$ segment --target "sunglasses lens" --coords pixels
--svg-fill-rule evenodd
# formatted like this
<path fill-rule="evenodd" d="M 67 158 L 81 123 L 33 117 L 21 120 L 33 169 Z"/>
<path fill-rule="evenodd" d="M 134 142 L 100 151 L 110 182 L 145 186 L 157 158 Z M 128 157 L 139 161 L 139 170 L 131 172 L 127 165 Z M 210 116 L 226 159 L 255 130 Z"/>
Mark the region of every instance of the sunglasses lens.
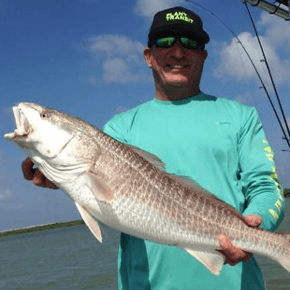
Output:
<path fill-rule="evenodd" d="M 192 49 L 198 49 L 199 47 L 199 43 L 196 41 L 185 37 L 181 37 L 180 39 L 181 43 L 185 48 Z"/>
<path fill-rule="evenodd" d="M 199 42 L 190 38 L 184 37 L 177 37 L 171 36 L 169 37 L 165 37 L 156 39 L 154 42 L 154 44 L 158 47 L 165 48 L 169 48 L 173 47 L 173 46 L 177 40 L 180 42 L 183 47 L 187 49 L 202 50 Z"/>
<path fill-rule="evenodd" d="M 168 48 L 172 47 L 176 39 L 175 37 L 163 37 L 165 38 L 160 38 L 156 40 L 155 45 L 156 43 L 156 46 L 164 48 Z"/>

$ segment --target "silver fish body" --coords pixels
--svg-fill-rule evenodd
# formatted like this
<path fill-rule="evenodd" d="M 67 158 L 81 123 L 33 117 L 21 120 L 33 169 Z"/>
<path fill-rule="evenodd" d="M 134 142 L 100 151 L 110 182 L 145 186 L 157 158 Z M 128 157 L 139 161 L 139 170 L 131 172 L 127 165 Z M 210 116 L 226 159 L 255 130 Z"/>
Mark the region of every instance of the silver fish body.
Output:
<path fill-rule="evenodd" d="M 102 242 L 102 232 L 100 222 L 105 224 L 125 233 L 155 242 L 176 246 L 186 251 L 201 262 L 214 274 L 219 274 L 224 263 L 224 257 L 215 250 L 219 248 L 218 236 L 225 233 L 235 246 L 247 251 L 267 256 L 281 264 L 290 273 L 290 247 L 289 238 L 284 234 L 277 234 L 248 227 L 239 213 L 230 206 L 215 197 L 186 178 L 172 175 L 165 172 L 161 162 L 156 156 L 137 148 L 121 143 L 107 135 L 93 126 L 80 119 L 46 107 L 30 103 L 21 103 L 13 108 L 17 128 L 13 133 L 5 134 L 5 138 L 18 144 L 32 159 L 43 173 L 60 188 L 69 195 L 76 205 L 84 221 L 97 239 Z"/>

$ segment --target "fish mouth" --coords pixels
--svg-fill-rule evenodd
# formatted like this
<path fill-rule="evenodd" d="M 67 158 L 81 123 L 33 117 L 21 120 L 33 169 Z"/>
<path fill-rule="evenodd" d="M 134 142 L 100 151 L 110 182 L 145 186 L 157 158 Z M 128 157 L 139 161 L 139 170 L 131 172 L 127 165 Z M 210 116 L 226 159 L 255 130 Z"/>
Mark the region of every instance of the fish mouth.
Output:
<path fill-rule="evenodd" d="M 15 120 L 16 128 L 14 131 L 15 132 L 5 134 L 4 136 L 6 140 L 15 141 L 22 141 L 26 140 L 29 135 L 32 131 L 32 128 L 27 119 L 25 116 L 25 115 L 19 106 L 15 106 L 17 107 L 13 107 L 13 112 Z"/>

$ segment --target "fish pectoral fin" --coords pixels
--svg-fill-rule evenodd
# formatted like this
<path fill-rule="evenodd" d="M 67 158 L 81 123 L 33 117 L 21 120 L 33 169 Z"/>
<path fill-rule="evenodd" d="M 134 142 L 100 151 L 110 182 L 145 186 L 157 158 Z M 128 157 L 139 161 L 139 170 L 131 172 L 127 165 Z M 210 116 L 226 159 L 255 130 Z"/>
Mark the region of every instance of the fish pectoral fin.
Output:
<path fill-rule="evenodd" d="M 224 256 L 218 252 L 214 250 L 212 251 L 196 251 L 188 249 L 183 249 L 195 258 L 205 266 L 209 271 L 215 275 L 219 275 L 221 271 L 224 264 L 225 260 Z"/>
<path fill-rule="evenodd" d="M 99 177 L 93 173 L 89 173 L 88 175 L 90 180 L 89 185 L 88 185 L 90 188 L 92 192 L 99 201 L 104 201 L 109 203 L 113 202 L 114 198 L 114 195 L 112 190 L 108 184 L 103 180 Z"/>
<path fill-rule="evenodd" d="M 85 207 L 80 205 L 77 203 L 75 203 L 77 208 L 78 209 L 81 216 L 87 226 L 99 242 L 102 243 L 102 228 L 100 224 L 90 213 Z"/>

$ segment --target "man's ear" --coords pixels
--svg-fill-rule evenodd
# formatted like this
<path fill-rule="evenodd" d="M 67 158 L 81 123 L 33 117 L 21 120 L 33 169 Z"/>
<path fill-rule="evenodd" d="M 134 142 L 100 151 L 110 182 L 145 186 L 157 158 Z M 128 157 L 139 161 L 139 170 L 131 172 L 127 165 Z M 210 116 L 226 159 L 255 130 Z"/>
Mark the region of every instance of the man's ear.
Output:
<path fill-rule="evenodd" d="M 153 53 L 151 48 L 147 47 L 144 50 L 143 55 L 148 67 L 151 68 L 152 68 L 152 63 Z"/>
<path fill-rule="evenodd" d="M 204 50 L 202 51 L 204 59 L 205 60 L 207 58 L 208 54 L 206 50 Z"/>

